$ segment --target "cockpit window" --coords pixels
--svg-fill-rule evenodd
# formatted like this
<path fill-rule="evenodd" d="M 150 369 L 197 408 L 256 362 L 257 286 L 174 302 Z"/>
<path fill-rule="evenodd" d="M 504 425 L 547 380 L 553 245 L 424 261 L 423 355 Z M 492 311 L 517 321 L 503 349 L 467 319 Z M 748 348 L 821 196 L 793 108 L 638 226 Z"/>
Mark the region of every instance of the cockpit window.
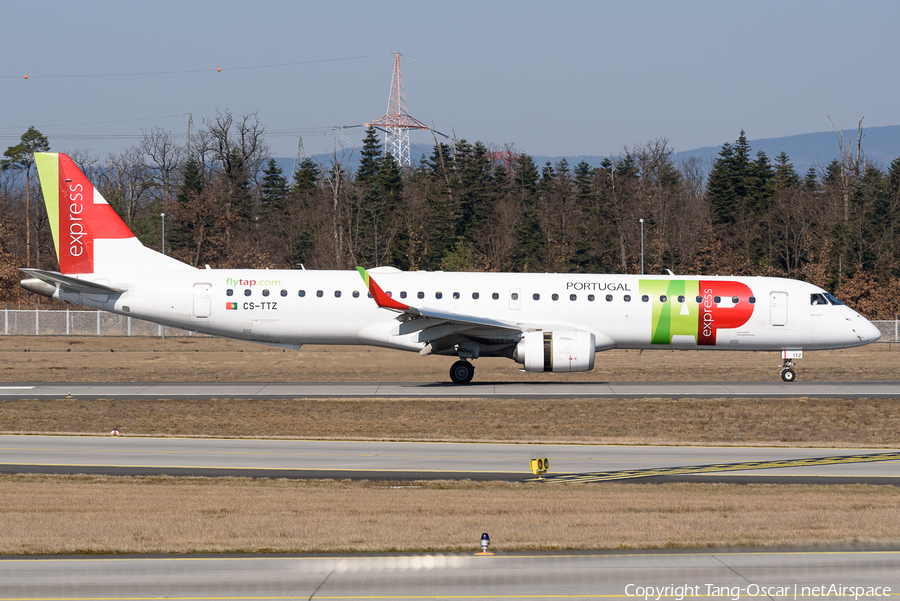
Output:
<path fill-rule="evenodd" d="M 827 292 L 823 294 L 832 305 L 839 305 L 837 306 L 843 305 L 843 303 L 835 297 Z"/>
<path fill-rule="evenodd" d="M 824 294 L 820 293 L 812 293 L 811 296 L 811 305 L 827 305 L 828 303 Z"/>

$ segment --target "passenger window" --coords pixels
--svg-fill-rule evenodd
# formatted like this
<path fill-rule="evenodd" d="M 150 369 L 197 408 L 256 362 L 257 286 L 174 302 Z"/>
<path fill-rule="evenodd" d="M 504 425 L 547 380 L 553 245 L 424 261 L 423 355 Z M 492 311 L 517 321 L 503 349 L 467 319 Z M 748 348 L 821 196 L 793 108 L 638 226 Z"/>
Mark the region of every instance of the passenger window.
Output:
<path fill-rule="evenodd" d="M 589 294 L 591 295 L 588 295 L 587 299 L 589 302 L 593 302 L 595 300 L 595 296 L 593 294 Z"/>
<path fill-rule="evenodd" d="M 642 295 L 641 300 L 644 302 L 649 302 L 649 296 L 647 295 Z"/>
<path fill-rule="evenodd" d="M 405 299 L 407 297 L 407 293 L 405 291 L 401 291 L 400 293 L 400 297 L 401 299 Z"/>
<path fill-rule="evenodd" d="M 335 298 L 340 298 L 341 296 L 341 291 L 337 290 L 334 293 Z"/>
<path fill-rule="evenodd" d="M 230 297 L 231 296 L 233 296 L 233 289 L 227 289 L 226 291 L 226 295 Z"/>
<path fill-rule="evenodd" d="M 577 295 L 575 294 L 570 294 L 570 301 L 574 301 L 577 300 Z"/>
<path fill-rule="evenodd" d="M 553 301 L 557 301 L 559 299 L 559 295 L 554 293 L 551 297 Z"/>
<path fill-rule="evenodd" d="M 714 303 L 719 304 L 721 303 L 721 297 L 719 296 L 715 296 L 713 300 L 714 300 Z"/>
<path fill-rule="evenodd" d="M 367 297 L 371 299 L 372 298 L 374 297 L 372 295 L 371 292 L 367 292 Z"/>
<path fill-rule="evenodd" d="M 605 298 L 607 302 L 612 302 L 613 298 L 613 295 L 609 294 L 607 294 Z"/>
<path fill-rule="evenodd" d="M 533 300 L 537 301 L 540 300 L 540 294 L 536 293 L 534 293 L 533 296 Z"/>
<path fill-rule="evenodd" d="M 750 304 L 755 304 L 756 300 L 755 297 L 751 296 L 748 300 Z"/>
<path fill-rule="evenodd" d="M 454 292 L 453 294 L 453 298 L 455 299 L 459 299 L 460 297 L 460 293 L 458 292 Z"/>
<path fill-rule="evenodd" d="M 702 304 L 703 300 L 701 296 L 696 296 L 696 299 L 695 299 L 698 304 Z"/>
<path fill-rule="evenodd" d="M 298 296 L 301 297 L 305 297 L 305 290 L 299 290 L 298 292 Z"/>
<path fill-rule="evenodd" d="M 732 299 L 732 303 L 736 305 L 737 304 L 741 301 L 740 300 L 738 296 L 733 296 Z"/>
<path fill-rule="evenodd" d="M 360 294 L 359 291 L 353 291 L 352 295 L 354 299 L 355 298 L 359 298 Z"/>
<path fill-rule="evenodd" d="M 420 299 L 424 299 L 424 292 L 421 291 L 417 293 L 417 298 Z"/>
<path fill-rule="evenodd" d="M 285 297 L 288 295 L 288 291 L 284 289 L 283 288 L 280 292 L 280 296 Z"/>
<path fill-rule="evenodd" d="M 623 300 L 626 302 L 630 302 L 631 300 L 631 296 L 629 295 L 624 295 Z"/>
<path fill-rule="evenodd" d="M 811 296 L 811 305 L 827 305 L 828 303 L 824 295 L 819 293 L 812 293 Z"/>
<path fill-rule="evenodd" d="M 684 303 L 685 301 L 685 296 L 681 295 L 679 296 L 678 297 L 678 303 Z"/>
<path fill-rule="evenodd" d="M 492 293 L 492 299 L 494 300 L 498 300 L 499 298 L 499 294 L 495 292 L 496 293 Z"/>
<path fill-rule="evenodd" d="M 316 294 L 316 296 L 320 298 L 323 297 L 324 294 L 322 290 L 318 290 Z"/>
<path fill-rule="evenodd" d="M 664 303 L 667 302 L 667 296 L 665 295 L 661 295 L 660 298 L 660 302 Z"/>
<path fill-rule="evenodd" d="M 479 299 L 479 295 L 480 296 L 478 292 L 473 292 L 472 294 L 472 298 L 476 300 Z"/>
<path fill-rule="evenodd" d="M 251 297 L 251 290 L 249 289 L 245 289 L 244 291 L 244 295 L 249 297 L 250 295 Z"/>
<path fill-rule="evenodd" d="M 262 294 L 264 297 L 268 297 L 269 295 L 269 291 L 268 289 L 264 289 L 262 292 Z"/>
<path fill-rule="evenodd" d="M 390 298 L 392 298 L 392 291 L 388 291 L 384 293 Z"/>
<path fill-rule="evenodd" d="M 435 294 L 435 298 L 438 299 L 442 299 L 442 292 L 436 292 Z"/>
<path fill-rule="evenodd" d="M 519 294 L 517 293 L 512 293 L 511 296 L 512 300 L 518 300 L 519 296 Z"/>

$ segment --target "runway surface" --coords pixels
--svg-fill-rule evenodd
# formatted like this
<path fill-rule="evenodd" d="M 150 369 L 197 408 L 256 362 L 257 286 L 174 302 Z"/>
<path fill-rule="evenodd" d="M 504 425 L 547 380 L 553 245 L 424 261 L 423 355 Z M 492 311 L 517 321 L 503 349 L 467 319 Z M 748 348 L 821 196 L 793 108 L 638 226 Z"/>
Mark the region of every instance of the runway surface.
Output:
<path fill-rule="evenodd" d="M 768 382 L 501 382 L 455 385 L 447 383 L 398 382 L 199 383 L 195 382 L 161 383 L 7 383 L 0 385 L 0 399 L 55 398 L 73 397 L 86 399 L 107 398 L 138 399 L 255 398 L 265 399 L 342 397 L 359 398 L 397 397 L 478 398 L 701 398 L 785 398 L 808 397 L 841 398 L 900 398 L 900 381 L 830 382 L 783 382 L 775 380 Z"/>
<path fill-rule="evenodd" d="M 0 560 L 0 600 L 99 599 L 114 600 L 159 598 L 200 600 L 204 599 L 257 600 L 280 599 L 539 599 L 646 598 L 677 599 L 815 599 L 826 597 L 873 600 L 897 596 L 900 550 L 799 551 L 759 550 L 745 551 L 524 553 L 477 556 L 470 554 L 432 555 L 405 555 L 195 557 L 16 558 Z M 826 595 L 830 589 L 843 593 Z"/>
<path fill-rule="evenodd" d="M 549 457 L 551 469 L 545 476 L 549 484 L 613 481 L 788 482 L 863 482 L 900 485 L 900 451 L 883 449 L 604 446 L 600 445 L 476 444 L 283 440 L 34 436 L 0 435 L 0 473 L 80 473 L 118 475 L 233 476 L 283 478 L 386 479 L 404 480 L 428 479 L 527 480 L 534 477 L 529 470 L 529 459 Z"/>

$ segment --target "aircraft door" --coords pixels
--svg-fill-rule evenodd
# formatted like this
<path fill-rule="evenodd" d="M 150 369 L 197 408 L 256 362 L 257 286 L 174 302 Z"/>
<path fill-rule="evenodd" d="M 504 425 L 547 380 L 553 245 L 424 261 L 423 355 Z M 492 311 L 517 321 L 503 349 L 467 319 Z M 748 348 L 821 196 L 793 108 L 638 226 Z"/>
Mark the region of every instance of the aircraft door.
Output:
<path fill-rule="evenodd" d="M 194 284 L 193 305 L 193 316 L 197 318 L 206 318 L 210 317 L 211 311 L 211 284 L 207 283 Z"/>
<path fill-rule="evenodd" d="M 510 295 L 509 298 L 509 309 L 514 310 L 520 309 L 521 303 L 521 294 L 520 289 L 514 288 L 509 290 Z"/>
<path fill-rule="evenodd" d="M 771 324 L 774 326 L 784 326 L 787 324 L 788 302 L 788 294 L 785 292 L 770 292 L 770 314 Z"/>

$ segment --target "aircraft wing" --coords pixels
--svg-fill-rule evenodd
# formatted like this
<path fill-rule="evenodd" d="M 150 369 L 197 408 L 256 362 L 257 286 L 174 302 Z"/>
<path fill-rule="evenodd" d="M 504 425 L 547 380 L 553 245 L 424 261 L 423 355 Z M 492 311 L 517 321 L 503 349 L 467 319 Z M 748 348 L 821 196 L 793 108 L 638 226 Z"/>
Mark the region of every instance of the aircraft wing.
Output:
<path fill-rule="evenodd" d="M 128 288 L 121 288 L 113 287 L 76 278 L 59 273 L 30 268 L 19 268 L 19 270 L 28 275 L 38 279 L 52 286 L 56 286 L 76 292 L 86 294 L 113 294 L 123 292 Z"/>
<path fill-rule="evenodd" d="M 462 329 L 477 328 L 487 328 L 504 331 L 508 334 L 518 334 L 531 328 L 530 324 L 522 324 L 470 315 L 466 315 L 420 307 L 413 307 L 402 303 L 387 295 L 369 274 L 361 267 L 357 267 L 370 293 L 378 306 L 399 313 L 399 319 L 405 323 L 406 327 L 401 330 L 405 333 L 432 327 L 439 324 L 446 324 L 458 327 Z M 421 327 L 408 323 L 422 318 Z"/>

